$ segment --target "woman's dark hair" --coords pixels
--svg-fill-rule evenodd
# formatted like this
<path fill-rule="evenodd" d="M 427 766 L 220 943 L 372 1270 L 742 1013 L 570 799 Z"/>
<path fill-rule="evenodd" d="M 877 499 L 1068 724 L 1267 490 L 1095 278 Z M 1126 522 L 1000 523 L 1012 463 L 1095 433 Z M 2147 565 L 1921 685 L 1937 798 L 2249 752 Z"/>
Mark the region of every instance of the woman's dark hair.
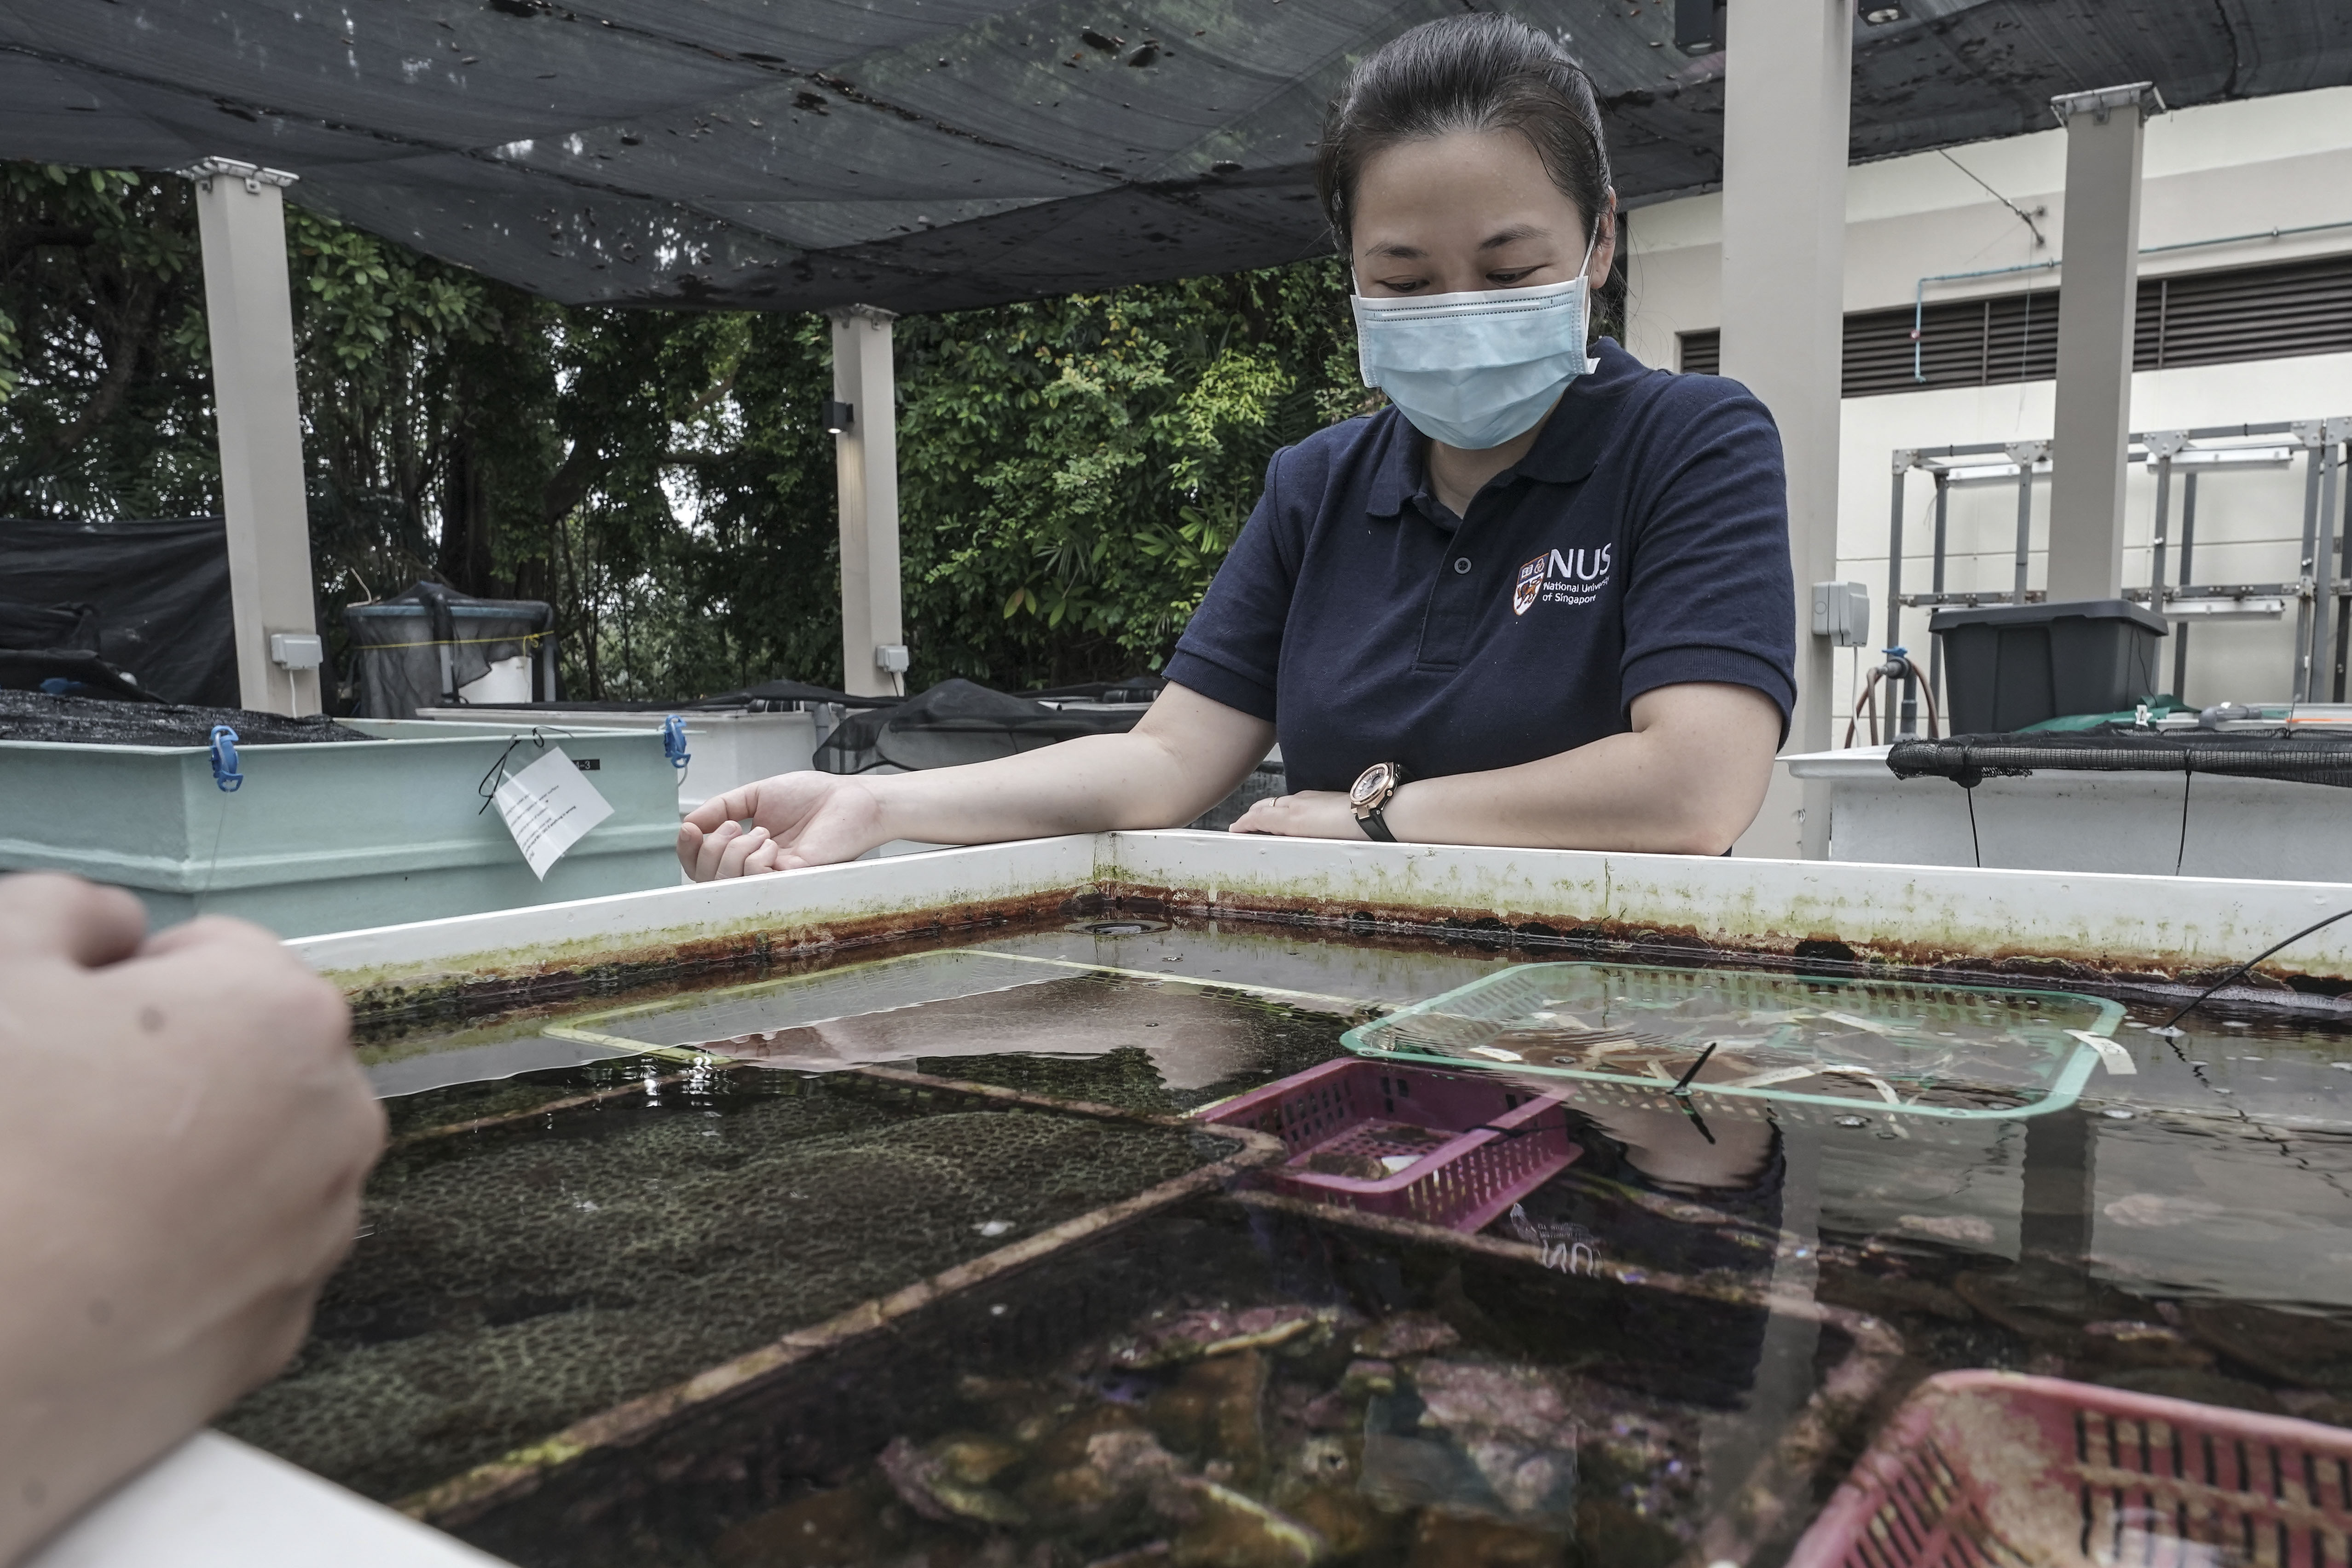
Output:
<path fill-rule="evenodd" d="M 1611 172 L 1600 110 L 1590 79 L 1576 60 L 1552 37 L 1514 18 L 1495 13 L 1470 13 L 1427 22 L 1409 29 L 1360 62 L 1328 110 L 1316 154 L 1317 191 L 1343 255 L 1349 249 L 1355 194 L 1361 171 L 1373 156 L 1400 142 L 1465 131 L 1516 131 L 1528 139 L 1556 186 L 1579 207 L 1592 238 L 1610 206 Z M 1595 329 L 1615 326 L 1623 292 L 1622 253 L 1597 302 Z"/>

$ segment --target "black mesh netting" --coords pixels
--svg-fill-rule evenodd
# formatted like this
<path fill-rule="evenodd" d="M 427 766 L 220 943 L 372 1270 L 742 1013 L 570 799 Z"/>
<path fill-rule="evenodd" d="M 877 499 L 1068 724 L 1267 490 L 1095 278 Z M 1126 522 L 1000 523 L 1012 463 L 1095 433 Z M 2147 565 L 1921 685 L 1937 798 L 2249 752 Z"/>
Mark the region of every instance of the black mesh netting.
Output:
<path fill-rule="evenodd" d="M 963 0 L 880 6 L 866 0 L 610 0 L 592 9 L 538 0 L 367 6 L 348 25 L 283 0 L 161 0 L 142 5 L 19 4 L 0 9 L 0 157 L 86 165 L 175 170 L 214 155 L 297 173 L 295 201 L 562 301 L 814 309 L 859 303 L 924 312 L 1291 262 L 1330 248 L 1309 175 L 1322 108 L 1356 60 L 1416 22 L 1461 12 L 1459 0 L 1234 5 L 1220 0 L 1128 0 L 1115 7 Z M 2173 107 L 2352 82 L 2352 31 L 2325 0 L 1940 0 L 1855 32 L 1851 151 L 1857 160 L 2044 129 L 2050 96 L 2096 82 L 2151 81 Z M 1693 189 L 1721 179 L 1725 57 L 1675 48 L 1675 6 L 1516 0 L 1514 15 L 1570 42 L 1594 80 L 1624 198 Z"/>
<path fill-rule="evenodd" d="M 1886 762 L 1897 778 L 1941 777 L 1969 789 L 1988 777 L 2016 777 L 2044 769 L 2118 772 L 2182 772 L 2265 779 L 2352 787 L 2352 732 L 2336 737 L 2273 733 L 2199 733 L 2178 735 L 2095 731 L 2042 735 L 2010 734 L 1905 740 L 1894 745 Z"/>
<path fill-rule="evenodd" d="M 1035 701 L 995 692 L 965 680 L 950 679 L 893 706 L 850 716 L 816 748 L 813 765 L 823 771 L 858 774 L 887 764 L 910 770 L 961 765 L 1013 755 L 1080 736 L 1123 732 L 1132 728 L 1143 711 L 1139 706 L 1123 711 L 1055 708 Z"/>
<path fill-rule="evenodd" d="M 478 600 L 436 584 L 420 583 L 394 599 L 345 608 L 344 620 L 360 677 L 360 716 L 374 718 L 414 719 L 419 708 L 464 703 L 464 689 L 489 674 L 492 665 L 521 658 L 536 668 L 544 663 L 553 622 L 552 608 L 541 601 Z M 531 695 L 552 696 L 544 674 L 533 675 Z"/>
<path fill-rule="evenodd" d="M 0 689 L 0 741 L 34 741 L 93 745 L 194 747 L 209 746 L 213 727 L 225 724 L 236 731 L 240 746 L 371 739 L 320 715 L 301 718 L 236 708 L 128 702 Z"/>

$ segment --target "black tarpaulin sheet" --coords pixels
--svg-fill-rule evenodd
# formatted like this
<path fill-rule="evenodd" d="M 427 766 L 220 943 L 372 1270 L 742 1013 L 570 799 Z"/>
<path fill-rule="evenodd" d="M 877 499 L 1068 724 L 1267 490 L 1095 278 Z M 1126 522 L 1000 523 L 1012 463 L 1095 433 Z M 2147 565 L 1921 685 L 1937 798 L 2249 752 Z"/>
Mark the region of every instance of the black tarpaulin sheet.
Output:
<path fill-rule="evenodd" d="M 136 678 L 88 648 L 59 648 L 22 650 L 0 646 L 0 690 L 147 703 L 157 700 L 142 689 Z"/>
<path fill-rule="evenodd" d="M 45 644 L 0 632 L 0 646 L 91 648 L 109 664 L 134 675 L 140 689 L 165 702 L 226 706 L 240 697 L 233 635 L 228 561 L 221 517 L 93 522 L 44 519 L 0 519 L 0 591 L 20 606 L 89 605 L 96 612 L 95 640 Z M 34 632 L 28 617 L 22 622 L 26 639 Z"/>
<path fill-rule="evenodd" d="M 85 650 L 94 653 L 98 651 L 100 626 L 97 607 L 87 603 L 37 604 L 0 597 L 0 650 Z"/>
<path fill-rule="evenodd" d="M 1890 750 L 1887 766 L 1898 778 L 1943 777 L 1969 789 L 1988 777 L 2021 776 L 2042 770 L 2181 772 L 2284 780 L 2352 787 L 2352 734 L 2207 732 L 2142 734 L 2134 732 L 2090 731 L 2074 733 L 1987 735 L 1897 742 Z"/>
<path fill-rule="evenodd" d="M 860 774 L 887 764 L 910 771 L 976 762 L 1034 749 L 1083 735 L 1118 733 L 1132 728 L 1144 710 L 1066 710 L 993 691 L 962 679 L 950 679 L 895 706 L 850 716 L 814 750 L 814 768 L 840 774 Z"/>
<path fill-rule="evenodd" d="M 328 7 L 278 0 L 0 0 L 0 157 L 169 170 L 219 154 L 298 173 L 294 200 L 556 299 L 807 309 L 857 303 L 922 312 L 1293 261 L 1327 246 L 1307 175 L 1321 107 L 1354 60 L 1415 22 L 1456 12 L 1464 0 L 907 0 L 885 6 L 864 0 L 382 0 Z M 1905 21 L 1856 29 L 1852 153 L 1863 159 L 2048 128 L 2052 94 L 2148 78 L 2174 106 L 2352 83 L 2352 37 L 2340 0 L 1909 0 Z M 1693 190 L 1720 178 L 1724 56 L 1683 57 L 1672 45 L 1673 5 L 1525 0 L 1508 9 L 1570 41 L 1603 98 L 1623 198 Z"/>

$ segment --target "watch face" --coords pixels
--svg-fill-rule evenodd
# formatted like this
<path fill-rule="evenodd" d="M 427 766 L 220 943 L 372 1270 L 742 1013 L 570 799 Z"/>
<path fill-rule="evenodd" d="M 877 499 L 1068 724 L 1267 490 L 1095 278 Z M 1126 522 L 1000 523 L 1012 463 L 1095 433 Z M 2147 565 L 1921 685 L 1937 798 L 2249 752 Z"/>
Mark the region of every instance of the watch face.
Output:
<path fill-rule="evenodd" d="M 1375 801 L 1389 789 L 1391 773 L 1391 764 L 1382 763 L 1372 766 L 1361 774 L 1350 789 L 1350 802 L 1359 806 L 1368 805 Z"/>

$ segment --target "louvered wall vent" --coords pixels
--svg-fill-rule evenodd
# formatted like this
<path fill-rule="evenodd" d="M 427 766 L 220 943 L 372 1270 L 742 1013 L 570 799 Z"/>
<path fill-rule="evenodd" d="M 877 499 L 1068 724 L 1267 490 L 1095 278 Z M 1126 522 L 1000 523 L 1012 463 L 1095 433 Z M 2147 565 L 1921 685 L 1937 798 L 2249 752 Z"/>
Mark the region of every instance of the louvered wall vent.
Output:
<path fill-rule="evenodd" d="M 2294 263 L 2175 275 L 2139 283 L 2134 369 L 2150 370 L 2352 350 L 2352 254 Z M 1843 323 L 1843 393 L 1847 397 L 2054 378 L 2059 290 L 2052 288 L 1971 300 L 1931 302 L 1924 311 L 1920 361 L 1925 382 L 1914 378 L 1910 308 L 1849 314 Z M 1679 333 L 1679 368 L 1685 373 L 1718 373 L 1719 331 Z"/>

